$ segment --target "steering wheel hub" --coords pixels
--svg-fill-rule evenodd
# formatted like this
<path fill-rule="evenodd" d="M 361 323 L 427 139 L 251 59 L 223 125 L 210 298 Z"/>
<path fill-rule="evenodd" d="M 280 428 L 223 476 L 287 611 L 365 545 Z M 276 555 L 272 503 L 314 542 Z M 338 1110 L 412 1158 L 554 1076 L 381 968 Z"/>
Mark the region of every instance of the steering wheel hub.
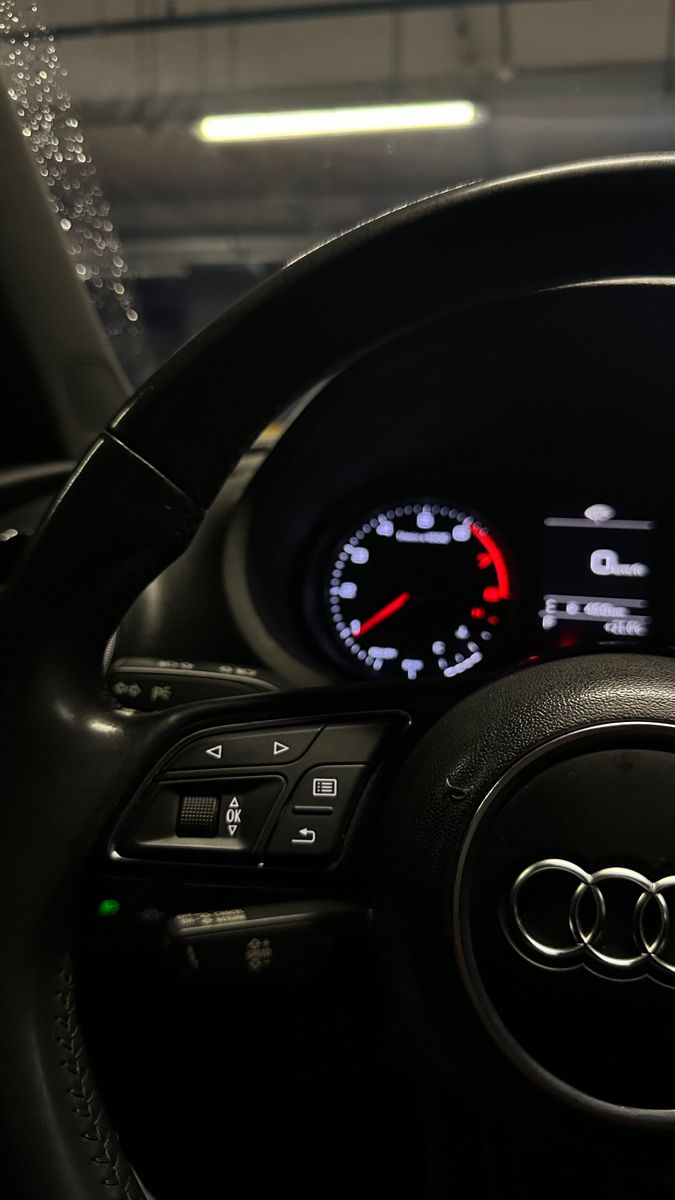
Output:
<path fill-rule="evenodd" d="M 436 998 L 442 988 L 446 1011 L 456 1012 L 459 1001 L 430 963 L 429 945 L 444 935 L 451 945 L 473 1007 L 501 1051 L 536 1084 L 587 1111 L 640 1123 L 675 1123 L 675 1054 L 670 1051 L 675 967 L 675 725 L 669 722 L 675 688 L 669 661 L 628 656 L 597 656 L 548 664 L 501 679 L 457 706 L 428 733 L 405 768 L 395 801 L 394 832 L 399 856 L 408 847 L 408 886 L 404 899 L 416 910 L 412 929 L 418 973 Z M 646 1053 L 647 1030 L 650 1045 L 659 1046 L 658 1056 Z"/>
<path fill-rule="evenodd" d="M 646 723 L 616 723 L 563 735 L 531 753 L 493 788 L 475 815 L 465 841 L 458 877 L 456 926 L 463 971 L 475 1004 L 498 1040 L 507 1039 L 514 1050 L 573 1088 L 613 1104 L 653 1107 L 655 1101 L 675 1103 L 663 1093 L 650 1055 L 645 1054 L 644 1030 L 647 1026 L 664 1054 L 669 1043 L 670 1012 L 659 1002 L 661 985 L 675 984 L 675 943 L 671 915 L 675 885 L 675 727 Z"/>

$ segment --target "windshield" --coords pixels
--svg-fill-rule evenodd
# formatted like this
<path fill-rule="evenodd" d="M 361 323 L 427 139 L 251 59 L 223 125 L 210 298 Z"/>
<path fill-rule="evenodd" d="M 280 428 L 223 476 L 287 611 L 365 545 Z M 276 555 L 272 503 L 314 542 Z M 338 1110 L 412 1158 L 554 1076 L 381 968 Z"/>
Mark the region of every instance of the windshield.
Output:
<path fill-rule="evenodd" d="M 447 0 L 293 0 L 243 0 L 234 6 L 215 0 L 41 0 L 36 4 L 0 0 L 5 84 L 32 139 L 47 128 L 47 145 L 33 145 L 81 278 L 95 292 L 106 326 L 121 346 L 127 367 L 137 383 L 187 339 L 277 267 L 330 236 L 408 200 L 466 181 L 586 157 L 675 147 L 675 27 L 671 0 L 531 0 L 527 3 L 452 3 Z"/>

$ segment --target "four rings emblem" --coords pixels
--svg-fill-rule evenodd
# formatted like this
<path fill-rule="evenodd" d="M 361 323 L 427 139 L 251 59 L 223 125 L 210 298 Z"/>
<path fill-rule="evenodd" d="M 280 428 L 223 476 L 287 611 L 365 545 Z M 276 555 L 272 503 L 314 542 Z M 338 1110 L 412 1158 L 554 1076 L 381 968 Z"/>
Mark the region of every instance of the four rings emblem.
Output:
<path fill-rule="evenodd" d="M 670 946 L 671 918 L 668 900 L 675 906 L 675 874 L 653 880 L 630 868 L 611 866 L 591 873 L 565 859 L 547 858 L 532 864 L 517 876 L 510 893 L 510 913 L 518 934 L 530 952 L 549 966 L 570 966 L 585 959 L 615 971 L 628 973 L 638 968 L 656 965 L 675 979 L 675 945 Z M 533 891 L 543 884 L 550 889 L 560 888 L 564 900 L 557 907 L 558 919 L 554 920 L 546 906 Z"/>

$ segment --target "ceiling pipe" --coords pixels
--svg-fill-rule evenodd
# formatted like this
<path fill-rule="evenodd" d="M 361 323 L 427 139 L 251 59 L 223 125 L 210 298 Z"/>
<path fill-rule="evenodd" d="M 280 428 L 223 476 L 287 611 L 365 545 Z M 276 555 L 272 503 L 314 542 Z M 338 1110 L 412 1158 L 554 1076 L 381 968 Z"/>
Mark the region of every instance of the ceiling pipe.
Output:
<path fill-rule="evenodd" d="M 110 20 L 55 24 L 45 28 L 27 28 L 21 35 L 5 33 L 0 40 L 21 37 L 42 38 L 51 35 L 60 41 L 82 38 L 141 34 L 194 29 L 354 16 L 369 14 L 409 13 L 438 10 L 451 11 L 455 9 L 493 4 L 495 0 L 339 0 L 335 3 L 313 3 L 275 7 L 260 7 L 247 10 L 232 9 L 228 10 Z M 542 0 L 524 0 L 530 3 L 540 3 Z"/>

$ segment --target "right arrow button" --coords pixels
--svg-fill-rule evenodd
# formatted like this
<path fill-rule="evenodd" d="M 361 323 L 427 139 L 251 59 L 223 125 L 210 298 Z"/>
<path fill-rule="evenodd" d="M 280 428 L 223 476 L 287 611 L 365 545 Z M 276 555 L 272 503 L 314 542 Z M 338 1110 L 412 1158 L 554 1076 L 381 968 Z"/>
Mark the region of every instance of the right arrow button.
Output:
<path fill-rule="evenodd" d="M 323 728 L 319 725 L 250 730 L 239 733 L 231 733 L 225 730 L 215 730 L 188 743 L 180 749 L 168 766 L 169 771 L 213 770 L 222 767 L 266 766 L 295 761 L 305 754 Z"/>

